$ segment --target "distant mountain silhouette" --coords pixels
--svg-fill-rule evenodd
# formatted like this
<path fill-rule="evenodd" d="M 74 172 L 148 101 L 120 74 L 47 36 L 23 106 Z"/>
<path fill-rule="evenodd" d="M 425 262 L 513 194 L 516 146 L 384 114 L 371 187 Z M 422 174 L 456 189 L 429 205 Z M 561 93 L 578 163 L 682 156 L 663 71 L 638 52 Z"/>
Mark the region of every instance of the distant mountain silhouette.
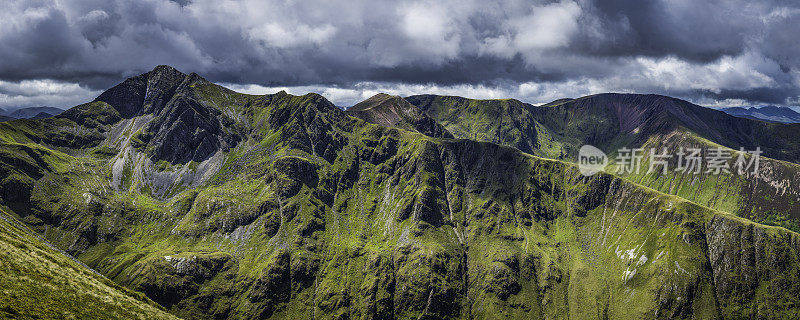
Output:
<path fill-rule="evenodd" d="M 797 112 L 787 107 L 768 106 L 764 107 L 751 107 L 747 108 L 743 107 L 733 107 L 720 109 L 723 111 L 734 116 L 771 122 L 788 123 L 800 123 L 800 113 Z"/>
<path fill-rule="evenodd" d="M 19 109 L 13 111 L 7 114 L 7 116 L 17 119 L 24 118 L 32 118 L 40 116 L 41 113 L 45 113 L 49 115 L 48 117 L 60 114 L 65 110 L 53 107 L 42 106 L 44 107 L 31 107 Z"/>

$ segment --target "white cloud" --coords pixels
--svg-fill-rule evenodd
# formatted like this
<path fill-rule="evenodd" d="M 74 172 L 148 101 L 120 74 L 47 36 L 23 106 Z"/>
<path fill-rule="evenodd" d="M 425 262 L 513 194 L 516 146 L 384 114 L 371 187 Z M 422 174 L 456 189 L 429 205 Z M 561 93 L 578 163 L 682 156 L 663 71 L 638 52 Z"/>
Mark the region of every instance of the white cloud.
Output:
<path fill-rule="evenodd" d="M 459 26 L 452 20 L 449 10 L 434 2 L 418 2 L 407 5 L 401 5 L 397 11 L 402 18 L 400 25 L 400 29 L 405 37 L 409 40 L 407 43 L 410 50 L 439 62 L 446 59 L 456 57 L 460 52 L 460 44 L 461 38 L 458 30 Z M 404 59 L 399 56 L 397 60 Z"/>
<path fill-rule="evenodd" d="M 79 21 L 85 23 L 96 23 L 96 22 L 108 19 L 109 17 L 108 13 L 102 10 L 93 10 L 79 18 Z"/>
<path fill-rule="evenodd" d="M 0 107 L 8 110 L 12 110 L 21 107 L 48 106 L 56 107 L 66 109 L 92 100 L 101 92 L 88 89 L 74 83 L 69 83 L 50 80 L 26 80 L 19 82 L 0 81 Z"/>
<path fill-rule="evenodd" d="M 722 89 L 741 90 L 763 87 L 768 87 L 776 85 L 776 81 L 756 68 L 760 63 L 768 63 L 762 58 L 750 53 L 735 57 L 725 56 L 712 63 L 701 65 L 691 63 L 672 57 L 657 59 L 640 57 L 635 61 L 643 67 L 641 79 L 652 85 L 660 86 L 666 90 L 678 90 L 701 89 L 719 93 Z M 777 64 L 772 68 L 777 69 Z M 763 66 L 768 69 L 771 66 Z"/>
<path fill-rule="evenodd" d="M 485 38 L 482 43 L 481 52 L 504 58 L 508 58 L 520 53 L 528 59 L 528 63 L 534 63 L 541 55 L 543 51 L 561 48 L 568 46 L 571 39 L 579 31 L 578 19 L 581 13 L 581 9 L 574 1 L 563 1 L 544 5 L 533 5 L 530 9 L 530 14 L 513 16 L 504 23 L 504 32 L 497 36 Z"/>
<path fill-rule="evenodd" d="M 336 32 L 336 28 L 328 24 L 316 27 L 302 24 L 289 28 L 286 26 L 276 23 L 270 23 L 264 25 L 258 26 L 250 30 L 249 34 L 253 38 L 258 40 L 265 41 L 267 45 L 282 48 L 312 44 L 319 45 L 323 44 L 330 39 Z"/>
<path fill-rule="evenodd" d="M 517 32 L 514 38 L 514 43 L 519 51 L 523 52 L 552 49 L 566 46 L 578 29 L 577 19 L 581 12 L 581 8 L 573 1 L 563 1 L 558 3 L 554 3 L 542 6 L 534 6 L 531 15 L 512 20 L 510 23 L 512 29 Z"/>

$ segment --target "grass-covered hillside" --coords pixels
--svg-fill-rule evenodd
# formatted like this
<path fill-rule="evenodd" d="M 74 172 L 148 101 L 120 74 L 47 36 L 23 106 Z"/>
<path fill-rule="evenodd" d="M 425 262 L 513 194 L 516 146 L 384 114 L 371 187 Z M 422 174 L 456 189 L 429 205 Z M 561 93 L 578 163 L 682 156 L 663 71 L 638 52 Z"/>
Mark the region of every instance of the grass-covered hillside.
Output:
<path fill-rule="evenodd" d="M 536 157 L 509 146 L 475 140 L 440 138 L 370 123 L 348 115 L 317 94 L 295 96 L 284 93 L 259 96 L 243 95 L 164 66 L 113 87 L 95 100 L 49 119 L 0 123 L 0 203 L 32 230 L 116 283 L 142 293 L 173 314 L 188 319 L 511 319 L 797 318 L 800 300 L 800 235 L 782 228 L 762 225 L 606 173 L 586 178 L 569 162 Z M 524 144 L 533 145 L 513 129 L 507 133 Z M 501 122 L 480 124 L 491 128 Z"/>
<path fill-rule="evenodd" d="M 532 111 L 532 106 L 513 99 L 476 100 L 453 96 L 417 95 L 404 98 L 410 103 L 419 108 L 442 125 L 457 138 L 489 142 L 511 146 L 527 153 L 554 158 L 563 157 L 562 144 L 549 134 L 546 129 L 537 122 Z"/>
<path fill-rule="evenodd" d="M 131 291 L 107 279 L 48 245 L 37 236 L 13 218 L 0 210 L 0 289 L 0 318 L 7 319 L 177 319 L 140 293 Z"/>

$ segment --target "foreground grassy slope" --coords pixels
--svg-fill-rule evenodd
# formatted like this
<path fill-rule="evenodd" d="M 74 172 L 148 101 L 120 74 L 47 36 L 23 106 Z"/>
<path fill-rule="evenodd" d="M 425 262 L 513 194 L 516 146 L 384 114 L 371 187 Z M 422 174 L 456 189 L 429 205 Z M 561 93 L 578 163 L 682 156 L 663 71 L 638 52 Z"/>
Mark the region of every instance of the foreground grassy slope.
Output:
<path fill-rule="evenodd" d="M 7 319 L 161 319 L 176 319 L 143 295 L 121 287 L 44 243 L 28 229 L 0 210 L 0 272 L 0 318 Z"/>
<path fill-rule="evenodd" d="M 606 174 L 585 178 L 569 163 L 530 156 L 513 148 L 485 142 L 434 138 L 417 133 L 370 124 L 349 116 L 318 95 L 293 96 L 285 93 L 261 96 L 242 95 L 168 68 L 159 68 L 110 90 L 95 101 L 56 118 L 0 126 L 1 170 L 16 177 L 0 183 L 3 190 L 22 190 L 22 196 L 1 199 L 28 225 L 58 246 L 117 283 L 142 292 L 178 316 L 194 319 L 288 318 L 307 319 L 497 319 L 714 318 L 790 318 L 798 316 L 799 236 L 785 229 L 760 225 Z M 53 137 L 68 131 L 92 142 L 76 148 Z M 108 121 L 87 122 L 103 114 Z"/>

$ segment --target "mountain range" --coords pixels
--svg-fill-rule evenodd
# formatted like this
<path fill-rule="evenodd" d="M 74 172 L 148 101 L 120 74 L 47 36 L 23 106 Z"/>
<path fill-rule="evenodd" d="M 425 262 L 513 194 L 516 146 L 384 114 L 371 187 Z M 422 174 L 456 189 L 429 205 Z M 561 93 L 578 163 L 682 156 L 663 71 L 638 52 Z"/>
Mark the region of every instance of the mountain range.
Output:
<path fill-rule="evenodd" d="M 797 318 L 800 314 L 800 241 L 800 183 L 800 125 L 771 123 L 736 117 L 669 97 L 655 95 L 603 94 L 533 106 L 513 99 L 482 100 L 432 95 L 402 97 L 380 94 L 343 111 L 318 94 L 244 95 L 164 65 L 126 80 L 91 101 L 46 119 L 25 119 L 0 123 L 0 178 L 0 244 L 15 249 L 3 252 L 3 270 L 23 270 L 1 276 L 0 318 L 77 314 L 75 304 L 41 288 L 69 288 L 68 297 L 98 297 L 86 303 L 89 310 L 104 308 L 97 318 L 276 319 L 514 319 Z M 761 169 L 752 173 L 651 173 L 582 175 L 575 162 L 583 144 L 591 144 L 616 157 L 621 147 L 677 151 L 681 146 L 731 151 L 762 149 Z M 43 295 L 57 302 L 39 310 L 32 302 Z M 33 250 L 41 252 L 36 260 L 25 258 Z M 37 286 L 25 285 L 34 273 Z"/>
<path fill-rule="evenodd" d="M 722 108 L 721 110 L 729 114 L 740 117 L 771 122 L 786 123 L 800 123 L 800 113 L 797 112 L 787 107 L 765 106 L 763 107 L 751 107 L 747 108 L 743 107 L 738 107 Z"/>
<path fill-rule="evenodd" d="M 7 111 L 3 109 L 0 109 L 0 122 L 8 121 L 15 119 L 31 119 L 29 118 L 37 119 L 48 118 L 59 114 L 65 110 L 53 107 L 45 107 L 34 107 L 20 108 L 13 111 Z"/>
<path fill-rule="evenodd" d="M 538 107 L 515 100 L 475 100 L 458 97 L 434 96 L 413 96 L 406 99 L 426 112 L 460 138 L 491 142 L 513 147 L 527 153 L 547 158 L 576 161 L 578 149 L 584 144 L 595 145 L 614 158 L 619 147 L 666 150 L 675 155 L 679 148 L 701 148 L 704 155 L 711 149 L 721 145 L 735 150 L 762 150 L 759 175 L 720 174 L 716 175 L 670 172 L 666 175 L 657 172 L 623 176 L 625 179 L 714 208 L 757 220 L 767 212 L 776 212 L 800 220 L 800 207 L 792 204 L 800 201 L 798 166 L 800 162 L 800 145 L 796 138 L 800 132 L 800 125 L 794 124 L 782 125 L 734 117 L 719 111 L 695 105 L 682 100 L 656 95 L 600 94 L 576 99 L 564 99 Z M 677 157 L 670 160 L 670 167 L 677 168 Z M 647 167 L 649 163 L 646 156 L 641 165 Z"/>

